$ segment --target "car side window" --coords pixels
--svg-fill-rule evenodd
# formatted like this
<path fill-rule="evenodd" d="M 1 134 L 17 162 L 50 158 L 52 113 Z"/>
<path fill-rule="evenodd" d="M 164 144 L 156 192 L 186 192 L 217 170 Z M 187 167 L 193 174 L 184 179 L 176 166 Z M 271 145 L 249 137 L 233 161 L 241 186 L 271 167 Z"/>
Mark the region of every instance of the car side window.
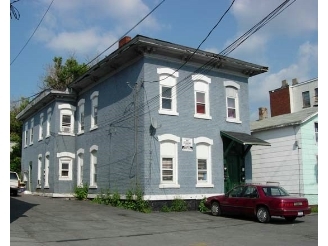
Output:
<path fill-rule="evenodd" d="M 243 187 L 237 187 L 232 190 L 231 191 L 229 194 L 229 197 L 241 197 L 243 189 L 245 188 Z"/>
<path fill-rule="evenodd" d="M 243 196 L 243 197 L 252 198 L 256 198 L 258 195 L 256 187 L 250 186 L 248 186 Z"/>

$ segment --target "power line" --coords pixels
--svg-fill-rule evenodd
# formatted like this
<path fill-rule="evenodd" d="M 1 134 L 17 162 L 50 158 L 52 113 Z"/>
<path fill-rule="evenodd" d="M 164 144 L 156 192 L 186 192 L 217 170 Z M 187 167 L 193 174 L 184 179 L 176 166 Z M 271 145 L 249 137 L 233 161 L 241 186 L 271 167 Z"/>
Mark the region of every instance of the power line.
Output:
<path fill-rule="evenodd" d="M 12 61 L 10 64 L 11 66 L 13 63 L 18 57 L 27 45 L 37 30 L 41 24 L 44 18 L 48 12 L 51 6 L 54 1 L 55 0 L 52 0 L 45 13 L 39 23 L 30 37 L 20 51 L 17 55 Z"/>
<path fill-rule="evenodd" d="M 10 3 L 10 16 L 11 20 L 14 16 L 15 19 L 19 20 L 20 16 L 20 14 L 17 8 L 12 5 L 20 0 L 17 0 Z"/>

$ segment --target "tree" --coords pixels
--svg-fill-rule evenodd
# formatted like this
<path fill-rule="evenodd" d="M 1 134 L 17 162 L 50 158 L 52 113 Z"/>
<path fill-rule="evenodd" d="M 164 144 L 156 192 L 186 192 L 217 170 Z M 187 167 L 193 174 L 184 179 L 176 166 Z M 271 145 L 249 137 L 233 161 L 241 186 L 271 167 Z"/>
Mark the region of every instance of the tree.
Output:
<path fill-rule="evenodd" d="M 17 103 L 13 103 L 11 104 L 10 117 L 10 142 L 14 142 L 15 144 L 16 145 L 12 147 L 12 150 L 10 154 L 10 170 L 19 173 L 21 172 L 21 157 L 22 137 L 21 139 L 23 129 L 22 122 L 16 119 L 16 116 L 28 105 L 29 101 L 27 98 L 22 97 L 20 101 Z"/>
<path fill-rule="evenodd" d="M 77 61 L 72 55 L 66 61 L 64 65 L 62 57 L 54 57 L 53 60 L 54 64 L 49 66 L 46 74 L 43 79 L 43 84 L 41 89 L 49 89 L 47 88 L 54 89 L 64 91 L 67 87 L 72 82 L 83 74 L 89 69 L 89 66 L 84 63 L 80 64 Z"/>

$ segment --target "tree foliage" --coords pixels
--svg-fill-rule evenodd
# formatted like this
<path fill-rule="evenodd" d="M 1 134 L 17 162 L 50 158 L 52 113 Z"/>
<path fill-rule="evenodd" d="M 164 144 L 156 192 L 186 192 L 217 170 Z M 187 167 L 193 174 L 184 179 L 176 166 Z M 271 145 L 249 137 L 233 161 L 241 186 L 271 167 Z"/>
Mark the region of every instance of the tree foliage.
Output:
<path fill-rule="evenodd" d="M 44 76 L 42 89 L 49 89 L 47 88 L 54 89 L 64 91 L 70 83 L 71 83 L 76 79 L 86 72 L 89 68 L 85 63 L 79 64 L 75 58 L 72 56 L 67 59 L 63 65 L 63 57 L 53 57 L 53 64 L 49 66 L 46 76 Z"/>
<path fill-rule="evenodd" d="M 21 172 L 21 153 L 22 139 L 21 139 L 23 127 L 22 122 L 17 120 L 16 117 L 19 113 L 20 112 L 28 105 L 29 101 L 27 98 L 22 97 L 19 103 L 13 103 L 11 104 L 10 115 L 10 142 L 14 142 L 16 145 L 12 147 L 12 150 L 10 154 L 10 170 L 19 173 Z"/>

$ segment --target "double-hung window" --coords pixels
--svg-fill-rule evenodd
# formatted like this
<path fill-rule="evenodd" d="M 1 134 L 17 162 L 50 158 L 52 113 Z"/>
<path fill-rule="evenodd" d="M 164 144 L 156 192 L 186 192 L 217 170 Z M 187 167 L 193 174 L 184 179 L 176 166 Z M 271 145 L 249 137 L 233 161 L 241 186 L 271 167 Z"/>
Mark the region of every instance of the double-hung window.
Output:
<path fill-rule="evenodd" d="M 50 157 L 50 152 L 47 152 L 45 155 L 45 160 L 44 175 L 44 188 L 49 188 L 49 173 Z"/>
<path fill-rule="evenodd" d="M 50 137 L 51 121 L 51 116 L 52 110 L 50 107 L 47 111 L 47 115 L 46 130 L 46 138 Z"/>
<path fill-rule="evenodd" d="M 31 119 L 31 123 L 30 136 L 30 145 L 34 144 L 33 143 L 34 133 L 34 119 Z"/>
<path fill-rule="evenodd" d="M 77 185 L 78 187 L 82 187 L 83 185 L 83 165 L 84 151 L 83 149 L 79 149 L 77 153 Z"/>
<path fill-rule="evenodd" d="M 194 139 L 194 141 L 196 145 L 196 160 L 197 180 L 196 187 L 214 187 L 212 183 L 212 164 L 211 151 L 211 147 L 213 144 L 213 140 L 205 137 L 199 137 Z"/>
<path fill-rule="evenodd" d="M 41 184 L 42 172 L 41 174 L 42 170 L 42 156 L 43 155 L 39 154 L 38 158 L 38 162 L 37 177 L 37 188 L 41 188 Z"/>
<path fill-rule="evenodd" d="M 62 153 L 57 153 L 57 157 L 59 158 L 59 180 L 68 180 L 66 181 L 72 180 L 72 176 L 73 160 L 75 158 L 75 154 L 68 152 L 60 152 Z"/>
<path fill-rule="evenodd" d="M 58 107 L 60 111 L 60 134 L 65 135 L 73 135 L 74 133 L 74 117 L 75 107 L 69 104 L 59 104 Z"/>
<path fill-rule="evenodd" d="M 241 123 L 240 119 L 239 106 L 239 95 L 240 85 L 235 82 L 231 81 L 226 81 L 224 82 L 226 97 L 226 121 L 231 122 L 237 123 Z"/>
<path fill-rule="evenodd" d="M 98 146 L 94 145 L 90 148 L 90 188 L 97 188 L 97 172 L 98 170 L 97 165 L 98 165 L 97 161 L 98 157 L 97 159 Z"/>
<path fill-rule="evenodd" d="M 91 126 L 90 130 L 96 129 L 98 126 L 98 99 L 99 93 L 100 92 L 96 91 L 95 92 L 94 91 L 90 97 L 91 103 Z"/>
<path fill-rule="evenodd" d="M 210 78 L 200 74 L 195 74 L 197 75 L 192 75 L 192 80 L 194 81 L 194 85 L 195 105 L 195 112 L 194 117 L 196 118 L 211 119 L 210 113 L 209 96 L 209 84 L 211 83 L 211 79 Z"/>
<path fill-rule="evenodd" d="M 159 68 L 158 67 L 157 72 L 159 75 L 159 81 L 160 89 L 159 87 L 160 100 L 160 104 L 159 113 L 161 114 L 174 115 L 178 115 L 177 108 L 177 87 L 176 89 L 177 81 L 178 76 L 179 78 L 179 73 L 172 69 L 168 68 Z"/>
<path fill-rule="evenodd" d="M 24 147 L 27 147 L 28 145 L 28 122 L 25 123 L 24 138 Z"/>
<path fill-rule="evenodd" d="M 40 142 L 43 138 L 43 126 L 44 114 L 42 113 L 40 114 L 39 129 L 39 139 L 38 139 Z"/>
<path fill-rule="evenodd" d="M 180 188 L 178 181 L 178 143 L 180 142 L 180 138 L 174 135 L 170 134 L 165 134 L 158 137 L 160 144 L 160 169 L 161 171 L 159 188 Z"/>
<path fill-rule="evenodd" d="M 78 115 L 79 113 L 78 118 L 78 133 L 83 133 L 84 131 L 84 126 L 85 128 L 84 121 L 85 116 L 84 115 L 84 111 L 85 99 L 81 99 L 78 103 Z"/>
<path fill-rule="evenodd" d="M 315 133 L 315 138 L 317 144 L 318 142 L 318 122 L 316 122 L 314 123 Z"/>
<path fill-rule="evenodd" d="M 310 96 L 309 91 L 304 91 L 303 93 L 302 91 L 303 106 L 303 108 L 311 107 L 310 98 Z"/>

